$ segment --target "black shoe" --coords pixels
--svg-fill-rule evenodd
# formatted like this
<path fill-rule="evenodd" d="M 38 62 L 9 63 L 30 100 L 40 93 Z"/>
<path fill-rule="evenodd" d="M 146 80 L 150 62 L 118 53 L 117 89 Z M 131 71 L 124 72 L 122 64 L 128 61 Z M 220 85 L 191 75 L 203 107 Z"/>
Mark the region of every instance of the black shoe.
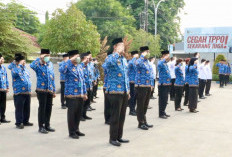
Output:
<path fill-rule="evenodd" d="M 48 131 L 43 127 L 39 129 L 39 132 L 43 134 L 48 134 Z"/>
<path fill-rule="evenodd" d="M 91 111 L 93 110 L 89 107 L 88 106 L 87 111 Z"/>
<path fill-rule="evenodd" d="M 82 117 L 86 120 L 92 120 L 92 118 L 87 116 Z"/>
<path fill-rule="evenodd" d="M 150 99 L 156 99 L 153 95 Z"/>
<path fill-rule="evenodd" d="M 2 118 L 1 123 L 10 123 L 11 121 L 4 119 L 3 120 Z"/>
<path fill-rule="evenodd" d="M 86 120 L 83 116 L 82 118 L 81 116 L 80 121 L 86 121 Z"/>
<path fill-rule="evenodd" d="M 50 132 L 55 132 L 55 129 L 54 129 L 50 127 L 45 127 L 46 130 Z"/>
<path fill-rule="evenodd" d="M 195 110 L 190 110 L 191 113 L 197 113 L 197 111 Z"/>
<path fill-rule="evenodd" d="M 133 116 L 137 116 L 137 113 L 135 111 L 131 111 L 130 110 L 129 115 Z"/>
<path fill-rule="evenodd" d="M 205 99 L 207 97 L 200 97 L 200 99 Z"/>
<path fill-rule="evenodd" d="M 211 94 L 206 94 L 206 96 L 211 96 Z"/>
<path fill-rule="evenodd" d="M 24 123 L 24 126 L 33 126 L 33 123 L 27 122 L 28 123 Z"/>
<path fill-rule="evenodd" d="M 92 103 L 96 103 L 96 101 L 91 101 Z"/>
<path fill-rule="evenodd" d="M 79 136 L 76 134 L 70 134 L 69 137 L 75 139 L 79 139 Z"/>
<path fill-rule="evenodd" d="M 97 110 L 94 108 L 92 108 L 92 106 L 88 107 L 92 110 Z"/>
<path fill-rule="evenodd" d="M 144 124 L 140 125 L 137 127 L 143 130 L 148 130 L 149 128 Z"/>
<path fill-rule="evenodd" d="M 171 98 L 170 101 L 175 101 L 175 98 Z"/>
<path fill-rule="evenodd" d="M 184 106 L 188 106 L 188 104 L 184 104 Z"/>
<path fill-rule="evenodd" d="M 147 123 L 144 124 L 149 128 L 153 128 L 153 125 L 150 125 Z"/>
<path fill-rule="evenodd" d="M 105 124 L 110 125 L 110 122 L 108 121 L 106 121 Z"/>
<path fill-rule="evenodd" d="M 121 143 L 129 143 L 129 140 L 125 139 L 121 139 L 123 138 L 116 140 Z"/>
<path fill-rule="evenodd" d="M 164 115 L 158 117 L 162 119 L 166 119 L 168 118 Z"/>
<path fill-rule="evenodd" d="M 120 145 L 122 144 L 117 141 L 110 140 L 109 143 L 114 146 L 122 146 Z"/>
<path fill-rule="evenodd" d="M 85 136 L 85 134 L 79 131 L 76 131 L 76 134 L 79 136 Z"/>
<path fill-rule="evenodd" d="M 166 118 L 167 117 L 170 117 L 170 115 L 168 115 L 165 113 Z"/>
<path fill-rule="evenodd" d="M 150 106 L 148 106 L 148 109 L 152 109 L 152 107 Z"/>
<path fill-rule="evenodd" d="M 67 107 L 65 106 L 60 107 L 63 109 L 67 109 Z"/>
<path fill-rule="evenodd" d="M 16 125 L 16 128 L 19 129 L 24 129 L 24 127 L 23 123 Z"/>

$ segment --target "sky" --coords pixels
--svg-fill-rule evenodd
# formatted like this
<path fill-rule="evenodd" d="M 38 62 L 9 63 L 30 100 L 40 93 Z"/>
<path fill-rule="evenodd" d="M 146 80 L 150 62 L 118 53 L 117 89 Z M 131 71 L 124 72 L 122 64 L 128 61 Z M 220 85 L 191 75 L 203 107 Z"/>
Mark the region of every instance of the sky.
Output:
<path fill-rule="evenodd" d="M 189 27 L 215 27 L 232 26 L 232 0 L 185 0 L 186 5 L 184 9 L 180 14 L 181 20 L 181 30 L 182 34 L 184 32 L 184 28 Z M 20 3 L 32 10 L 38 12 L 38 16 L 41 22 L 44 23 L 45 19 L 45 13 L 47 10 L 51 14 L 55 9 L 59 8 L 66 9 L 70 2 L 77 2 L 77 0 L 14 0 L 18 3 Z M 9 0 L 0 0 L 1 1 L 5 2 L 6 3 L 11 1 Z"/>

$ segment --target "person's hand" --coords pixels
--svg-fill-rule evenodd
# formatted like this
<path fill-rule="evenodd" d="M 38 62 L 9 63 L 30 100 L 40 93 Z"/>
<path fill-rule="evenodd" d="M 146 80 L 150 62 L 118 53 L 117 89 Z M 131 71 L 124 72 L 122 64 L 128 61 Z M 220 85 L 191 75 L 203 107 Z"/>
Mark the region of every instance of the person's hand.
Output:
<path fill-rule="evenodd" d="M 56 96 L 55 92 L 53 95 L 53 98 L 57 97 Z"/>
<path fill-rule="evenodd" d="M 9 90 L 9 89 L 7 89 L 6 91 L 8 94 Z"/>
<path fill-rule="evenodd" d="M 128 94 L 128 101 L 131 97 L 130 94 Z"/>
<path fill-rule="evenodd" d="M 94 82 L 95 87 L 97 84 L 97 82 Z"/>
<path fill-rule="evenodd" d="M 25 60 L 22 60 L 18 63 L 21 65 L 25 65 Z"/>
<path fill-rule="evenodd" d="M 85 102 L 88 98 L 88 96 L 86 94 L 83 99 L 84 99 Z"/>
<path fill-rule="evenodd" d="M 41 54 L 40 57 L 41 59 L 45 59 L 43 58 L 47 55 L 45 54 Z"/>

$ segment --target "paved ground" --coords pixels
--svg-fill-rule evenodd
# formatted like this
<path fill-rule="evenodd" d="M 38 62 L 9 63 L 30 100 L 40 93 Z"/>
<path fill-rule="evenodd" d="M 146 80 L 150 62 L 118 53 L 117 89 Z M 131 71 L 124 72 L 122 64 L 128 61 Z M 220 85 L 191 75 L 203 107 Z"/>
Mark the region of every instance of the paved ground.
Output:
<path fill-rule="evenodd" d="M 232 87 L 227 87 L 220 90 L 217 85 L 212 88 L 212 96 L 200 102 L 197 110 L 201 111 L 197 114 L 192 114 L 188 112 L 186 107 L 184 112 L 175 112 L 173 102 L 169 102 L 168 108 L 168 112 L 172 117 L 167 120 L 158 119 L 158 100 L 153 100 L 149 103 L 153 108 L 149 110 L 147 118 L 150 123 L 154 124 L 154 128 L 147 131 L 142 131 L 137 128 L 137 119 L 127 114 L 124 132 L 124 137 L 130 139 L 131 143 L 122 145 L 119 149 L 108 144 L 109 127 L 103 123 L 103 97 L 102 92 L 98 92 L 100 97 L 94 105 L 97 110 L 88 114 L 95 119 L 91 121 L 81 123 L 80 128 L 82 132 L 86 133 L 86 136 L 76 140 L 68 138 L 66 115 L 66 110 L 60 109 L 59 96 L 55 99 L 51 122 L 52 126 L 56 128 L 57 132 L 46 135 L 42 135 L 38 133 L 37 122 L 37 111 L 38 103 L 36 98 L 32 98 L 31 120 L 36 126 L 20 130 L 16 129 L 14 125 L 14 109 L 12 100 L 7 102 L 7 118 L 13 121 L 12 123 L 0 125 L 0 157 L 62 157 L 86 156 L 87 157 L 102 157 L 107 156 L 114 157 L 128 157 L 126 156 L 141 157 L 145 156 L 148 157 L 232 157 L 232 106 L 231 99 Z"/>

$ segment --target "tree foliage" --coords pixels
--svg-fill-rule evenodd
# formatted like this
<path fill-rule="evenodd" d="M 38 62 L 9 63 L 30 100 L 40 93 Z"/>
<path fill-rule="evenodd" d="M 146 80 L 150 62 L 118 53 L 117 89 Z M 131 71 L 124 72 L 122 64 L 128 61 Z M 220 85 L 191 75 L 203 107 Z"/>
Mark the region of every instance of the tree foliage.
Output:
<path fill-rule="evenodd" d="M 12 13 L 15 17 L 14 19 L 14 23 L 15 27 L 30 34 L 34 34 L 38 33 L 39 28 L 40 26 L 40 22 L 37 16 L 36 17 L 37 13 L 35 12 L 30 10 L 24 6 L 20 4 L 13 2 L 6 4 L 6 6 L 8 11 Z"/>
<path fill-rule="evenodd" d="M 160 42 L 159 44 L 160 40 L 159 36 L 158 34 L 155 38 L 152 34 L 146 32 L 146 31 L 139 29 L 141 30 L 137 30 L 134 32 L 133 33 L 131 37 L 132 37 L 133 41 L 130 47 L 130 51 L 139 50 L 140 47 L 143 46 L 149 46 L 150 52 L 152 57 L 153 56 L 159 56 L 160 54 Z"/>
<path fill-rule="evenodd" d="M 76 3 L 77 7 L 86 15 L 87 19 L 93 21 L 93 22 L 97 27 L 98 31 L 101 35 L 102 40 L 105 36 L 108 36 L 109 43 L 115 38 L 119 37 L 123 37 L 127 34 L 130 34 L 135 28 L 135 21 L 134 17 L 130 14 L 129 10 L 125 9 L 117 0 L 82 0 Z"/>
<path fill-rule="evenodd" d="M 161 3 L 158 10 L 157 27 L 157 31 L 160 36 L 161 40 L 161 45 L 162 49 L 167 49 L 168 45 L 179 41 L 180 29 L 180 18 L 178 15 L 181 9 L 183 9 L 184 5 L 185 5 L 184 0 L 165 0 L 167 1 Z M 142 0 L 141 1 L 135 0 L 119 0 L 125 8 L 130 8 L 131 15 L 132 14 L 133 14 L 134 18 L 135 16 L 137 29 L 141 28 L 140 27 L 140 18 L 139 14 L 144 10 L 144 1 Z M 153 0 L 149 0 L 148 15 L 149 13 L 148 22 L 149 20 L 148 32 L 154 34 L 155 30 L 154 31 L 155 26 L 154 22 L 155 20 L 154 13 Z M 157 4 L 159 0 L 154 0 L 156 5 Z"/>
<path fill-rule="evenodd" d="M 82 52 L 90 51 L 93 52 L 94 57 L 100 50 L 100 36 L 95 25 L 90 21 L 87 21 L 85 15 L 78 9 L 77 9 L 75 5 L 71 5 L 71 7 L 65 12 L 61 9 L 57 9 L 53 14 L 53 16 L 46 24 L 41 45 L 43 47 L 51 49 L 51 51 L 55 53 L 60 52 L 66 52 L 73 49 L 77 49 Z"/>
<path fill-rule="evenodd" d="M 0 51 L 4 56 L 6 60 L 7 60 L 11 59 L 14 55 L 15 53 L 19 52 L 24 53 L 26 54 L 31 52 L 36 51 L 36 49 L 33 45 L 31 41 L 24 35 L 21 32 L 14 28 L 14 25 L 13 25 L 15 18 L 14 14 L 8 10 L 6 6 L 4 4 L 0 3 Z"/>
<path fill-rule="evenodd" d="M 226 60 L 226 57 L 223 55 L 218 55 L 215 60 L 213 67 L 213 74 L 217 74 L 218 76 L 218 72 L 219 68 L 215 65 L 218 63 L 223 59 L 224 60 Z"/>

